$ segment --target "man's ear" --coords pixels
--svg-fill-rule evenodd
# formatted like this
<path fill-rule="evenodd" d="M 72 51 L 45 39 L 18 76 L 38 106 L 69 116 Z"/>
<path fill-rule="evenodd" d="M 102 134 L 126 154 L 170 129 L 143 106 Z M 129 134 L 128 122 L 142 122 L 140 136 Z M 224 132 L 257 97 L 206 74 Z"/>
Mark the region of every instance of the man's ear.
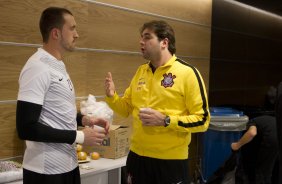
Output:
<path fill-rule="evenodd" d="M 58 40 L 60 37 L 60 30 L 57 28 L 53 28 L 50 33 L 51 38 L 55 40 Z"/>
<path fill-rule="evenodd" d="M 168 48 L 169 42 L 168 38 L 164 38 L 161 42 L 162 49 L 163 48 Z"/>

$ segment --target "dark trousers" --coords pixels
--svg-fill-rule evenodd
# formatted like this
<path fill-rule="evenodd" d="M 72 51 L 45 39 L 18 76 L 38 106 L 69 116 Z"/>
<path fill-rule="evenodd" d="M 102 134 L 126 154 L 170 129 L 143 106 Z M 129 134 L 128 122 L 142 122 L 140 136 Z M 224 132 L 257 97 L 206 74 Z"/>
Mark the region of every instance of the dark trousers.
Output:
<path fill-rule="evenodd" d="M 128 156 L 126 165 L 127 173 L 127 184 L 188 184 L 188 159 L 180 160 L 166 160 L 140 156 L 131 151 L 130 151 Z"/>
<path fill-rule="evenodd" d="M 277 147 L 264 147 L 259 145 L 261 144 L 256 143 L 256 139 L 253 139 L 253 141 L 242 147 L 241 152 L 242 150 L 242 159 L 243 169 L 248 178 L 249 184 L 271 184 L 272 173 L 273 171 L 274 165 L 277 159 L 278 153 Z M 272 141 L 268 141 L 270 145 L 275 145 Z"/>
<path fill-rule="evenodd" d="M 23 170 L 23 184 L 80 184 L 80 174 L 79 167 L 78 167 L 73 170 L 69 172 L 60 174 L 55 174 L 51 175 L 41 174 L 31 171 L 24 169 Z"/>

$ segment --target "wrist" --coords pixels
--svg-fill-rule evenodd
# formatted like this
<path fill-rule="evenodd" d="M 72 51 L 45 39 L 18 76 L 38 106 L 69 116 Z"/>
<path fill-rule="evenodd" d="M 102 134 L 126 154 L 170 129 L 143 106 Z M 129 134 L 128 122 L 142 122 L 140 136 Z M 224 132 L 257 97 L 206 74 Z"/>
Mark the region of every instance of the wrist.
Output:
<path fill-rule="evenodd" d="M 170 125 L 170 116 L 166 115 L 163 121 L 164 125 L 164 127 L 166 127 Z"/>
<path fill-rule="evenodd" d="M 112 98 L 114 96 L 115 92 L 111 93 L 107 96 L 110 98 Z"/>
<path fill-rule="evenodd" d="M 75 142 L 81 144 L 83 144 L 85 137 L 84 133 L 82 132 L 84 131 L 77 131 L 76 133 L 76 137 Z"/>

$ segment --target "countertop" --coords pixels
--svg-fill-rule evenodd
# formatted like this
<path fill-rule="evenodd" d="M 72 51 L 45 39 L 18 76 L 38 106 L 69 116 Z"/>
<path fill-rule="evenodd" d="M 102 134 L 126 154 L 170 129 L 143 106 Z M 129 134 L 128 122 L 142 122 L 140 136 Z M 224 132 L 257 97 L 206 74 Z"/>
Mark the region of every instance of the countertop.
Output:
<path fill-rule="evenodd" d="M 79 164 L 80 170 L 81 178 L 94 175 L 118 168 L 120 168 L 126 165 L 126 158 L 127 158 L 126 156 L 121 158 L 115 159 L 111 159 L 101 158 L 97 160 L 91 160 L 88 162 Z M 17 180 L 19 181 L 15 181 L 7 183 L 8 184 L 21 184 L 23 183 L 22 180 Z"/>

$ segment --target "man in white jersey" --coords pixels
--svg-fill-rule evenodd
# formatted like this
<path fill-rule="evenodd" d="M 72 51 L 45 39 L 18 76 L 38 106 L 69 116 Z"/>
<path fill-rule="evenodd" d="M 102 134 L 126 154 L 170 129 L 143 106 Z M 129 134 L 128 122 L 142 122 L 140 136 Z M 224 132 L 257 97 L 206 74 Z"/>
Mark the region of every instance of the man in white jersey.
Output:
<path fill-rule="evenodd" d="M 74 50 L 76 40 L 79 36 L 76 30 L 76 22 L 71 12 L 67 9 L 55 7 L 51 7 L 44 10 L 41 16 L 40 23 L 40 29 L 43 40 L 43 47 L 38 49 L 29 59 L 22 70 L 19 79 L 19 91 L 18 95 L 16 119 L 18 135 L 21 139 L 26 140 L 26 148 L 23 163 L 23 183 L 26 184 L 51 184 L 80 184 L 80 176 L 75 147 L 76 143 L 87 145 L 99 145 L 109 130 L 109 123 L 102 119 L 89 118 L 77 113 L 74 88 L 61 57 L 65 52 Z M 77 131 L 77 125 L 90 126 L 81 131 Z M 97 130 L 92 128 L 94 124 L 105 128 Z"/>

